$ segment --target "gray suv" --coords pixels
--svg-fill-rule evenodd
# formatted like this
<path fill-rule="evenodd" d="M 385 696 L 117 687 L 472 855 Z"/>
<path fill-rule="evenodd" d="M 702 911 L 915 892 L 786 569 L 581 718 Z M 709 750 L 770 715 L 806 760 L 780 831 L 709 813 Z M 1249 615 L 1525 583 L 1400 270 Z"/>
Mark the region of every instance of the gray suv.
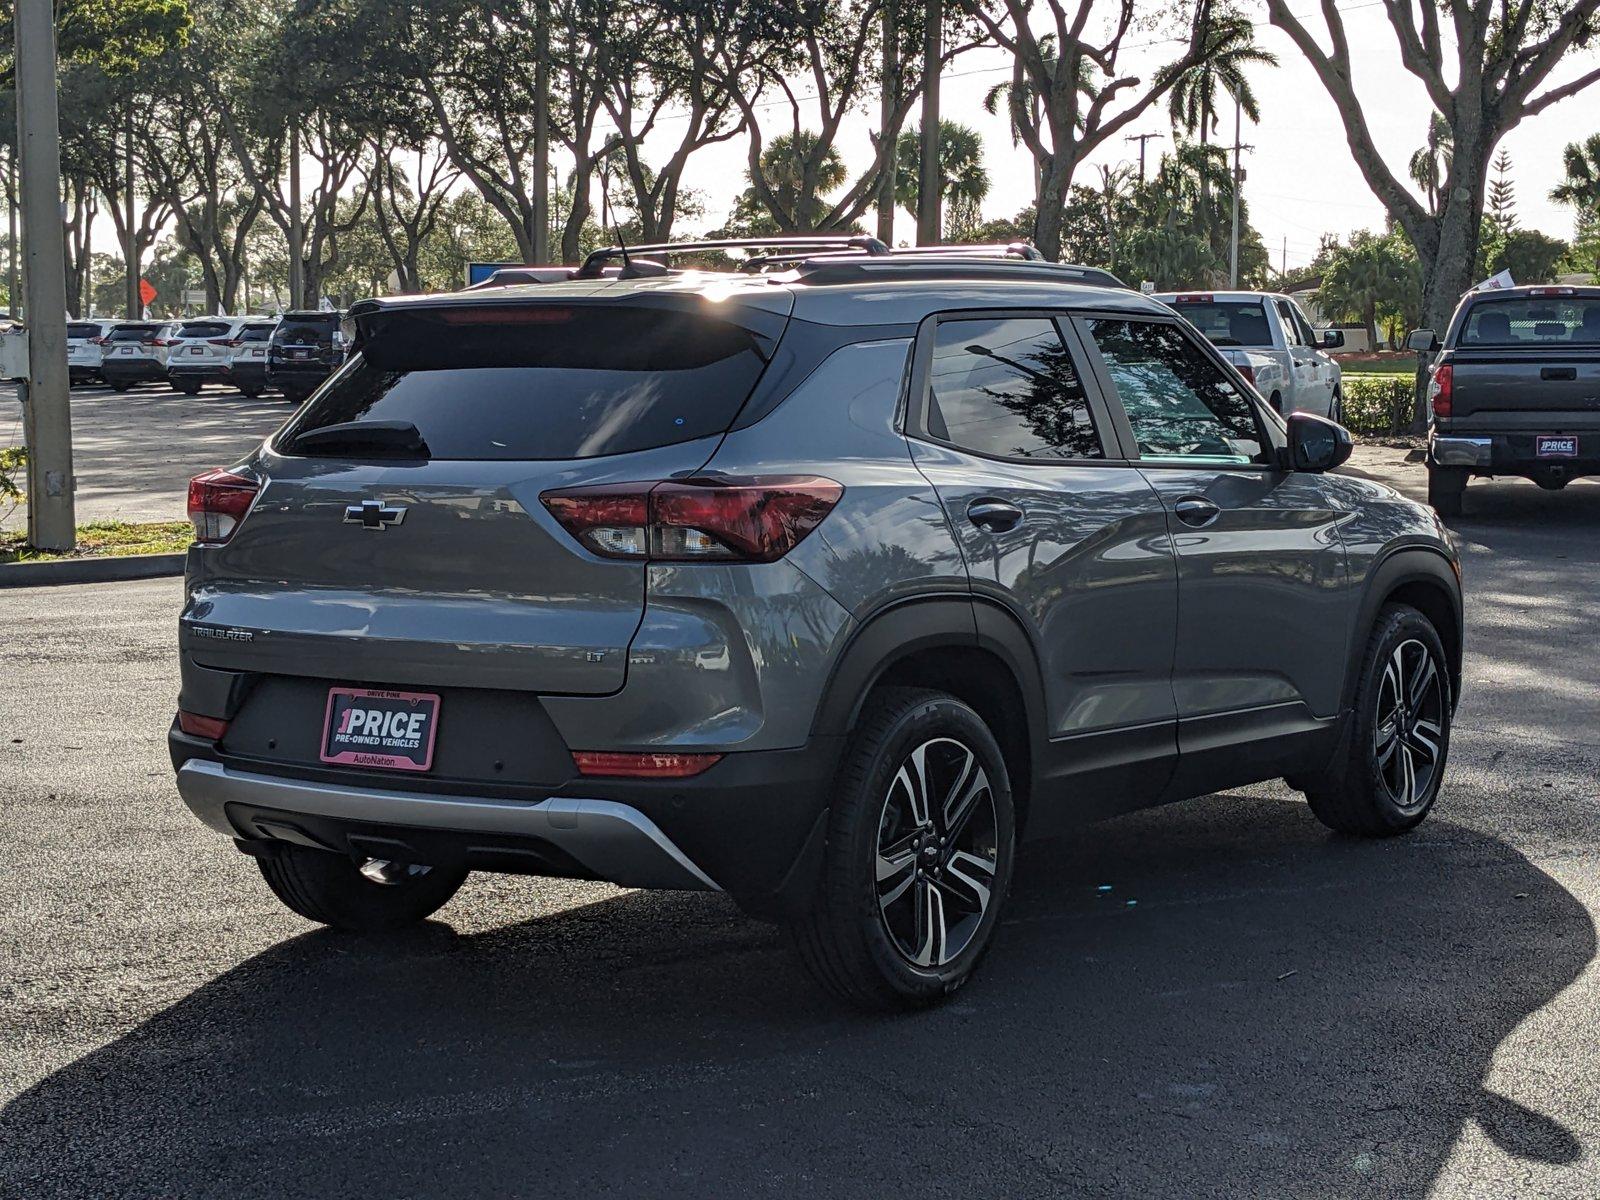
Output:
<path fill-rule="evenodd" d="M 180 795 L 201 820 L 254 858 L 277 897 L 305 918 L 352 930 L 382 930 L 426 918 L 476 869 L 613 881 L 631 887 L 723 890 L 748 912 L 782 923 L 814 978 L 845 999 L 874 1008 L 929 1004 L 965 982 L 994 937 L 1021 839 L 1058 836 L 1101 817 L 1282 776 L 1335 831 L 1381 837 L 1416 827 L 1438 796 L 1461 674 L 1463 632 L 1457 556 L 1432 512 L 1373 482 L 1327 472 L 1350 453 L 1344 430 L 1308 413 L 1281 420 L 1194 329 L 1161 304 L 1059 266 L 853 246 L 770 257 L 763 273 L 673 271 L 634 247 L 619 278 L 590 263 L 569 282 L 362 302 L 353 357 L 249 459 L 192 481 L 179 708 L 169 739 Z"/>

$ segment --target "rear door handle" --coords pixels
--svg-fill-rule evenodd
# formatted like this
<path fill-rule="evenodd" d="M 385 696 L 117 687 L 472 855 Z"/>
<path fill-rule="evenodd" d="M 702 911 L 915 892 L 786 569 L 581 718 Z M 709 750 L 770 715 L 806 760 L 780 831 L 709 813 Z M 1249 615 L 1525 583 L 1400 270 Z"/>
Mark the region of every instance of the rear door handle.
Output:
<path fill-rule="evenodd" d="M 1005 532 L 1017 527 L 1025 514 L 1022 509 L 1005 501 L 989 498 L 975 500 L 968 506 L 967 515 L 972 524 L 991 533 Z"/>
<path fill-rule="evenodd" d="M 1178 499 L 1174 505 L 1174 513 L 1181 522 L 1193 528 L 1204 528 L 1216 520 L 1221 510 L 1216 504 L 1202 497 L 1190 496 Z"/>
<path fill-rule="evenodd" d="M 1575 367 L 1543 367 L 1540 373 L 1541 380 L 1558 381 L 1568 381 L 1575 380 L 1578 374 Z"/>

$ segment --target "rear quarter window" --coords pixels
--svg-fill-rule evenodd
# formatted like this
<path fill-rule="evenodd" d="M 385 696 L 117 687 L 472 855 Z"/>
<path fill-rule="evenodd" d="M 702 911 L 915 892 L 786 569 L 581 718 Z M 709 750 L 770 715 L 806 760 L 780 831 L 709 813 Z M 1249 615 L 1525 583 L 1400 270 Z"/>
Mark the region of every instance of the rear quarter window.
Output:
<path fill-rule="evenodd" d="M 750 394 L 766 363 L 754 334 L 730 322 L 697 314 L 621 306 L 523 306 L 478 312 L 462 307 L 382 313 L 368 319 L 361 351 L 318 395 L 276 442 L 282 452 L 295 454 L 295 439 L 313 430 L 344 422 L 405 422 L 416 426 L 432 458 L 452 460 L 551 460 L 592 458 L 655 448 L 725 432 Z"/>

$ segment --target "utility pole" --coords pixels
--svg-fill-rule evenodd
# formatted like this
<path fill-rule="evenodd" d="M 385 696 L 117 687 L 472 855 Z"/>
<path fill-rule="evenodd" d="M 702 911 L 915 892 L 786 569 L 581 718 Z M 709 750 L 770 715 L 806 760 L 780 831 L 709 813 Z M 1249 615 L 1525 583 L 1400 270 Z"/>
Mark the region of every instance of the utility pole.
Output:
<path fill-rule="evenodd" d="M 1148 141 L 1158 139 L 1164 135 L 1157 133 L 1147 133 L 1126 136 L 1125 141 L 1139 143 L 1139 178 L 1142 185 L 1146 179 L 1146 145 Z"/>
<path fill-rule="evenodd" d="M 13 318 L 20 318 L 23 311 L 22 298 L 19 293 L 18 183 L 16 151 L 7 151 L 8 248 L 7 277 L 9 311 Z"/>
<path fill-rule="evenodd" d="M 289 296 L 288 309 L 299 309 L 304 303 L 304 237 L 301 202 L 300 145 L 299 120 L 297 115 L 290 118 L 289 137 L 289 273 L 288 284 Z"/>
<path fill-rule="evenodd" d="M 532 205 L 535 227 L 532 232 L 533 258 L 535 263 L 544 264 L 550 262 L 549 167 L 549 152 L 550 140 L 548 115 L 549 91 L 549 30 L 550 12 L 547 0 L 540 0 L 536 7 L 535 50 L 535 110 Z"/>
<path fill-rule="evenodd" d="M 1239 281 L 1239 262 L 1241 199 L 1242 185 L 1246 175 L 1241 164 L 1241 151 L 1254 148 L 1241 144 L 1242 120 L 1242 106 L 1236 99 L 1236 125 L 1233 152 L 1232 223 L 1230 268 L 1230 287 L 1237 290 Z"/>
<path fill-rule="evenodd" d="M 60 155 L 53 0 L 17 0 L 15 7 L 15 70 L 22 219 L 27 251 L 25 285 L 27 290 L 29 375 L 24 384 L 24 437 L 28 452 L 28 539 L 33 548 L 68 551 L 75 543 L 71 426 L 66 340 L 65 235 L 60 206 Z"/>
<path fill-rule="evenodd" d="M 940 71 L 942 56 L 942 0 L 928 0 L 924 32 L 924 85 L 920 139 L 918 197 L 917 243 L 926 246 L 937 245 L 942 239 L 942 224 L 940 182 Z"/>

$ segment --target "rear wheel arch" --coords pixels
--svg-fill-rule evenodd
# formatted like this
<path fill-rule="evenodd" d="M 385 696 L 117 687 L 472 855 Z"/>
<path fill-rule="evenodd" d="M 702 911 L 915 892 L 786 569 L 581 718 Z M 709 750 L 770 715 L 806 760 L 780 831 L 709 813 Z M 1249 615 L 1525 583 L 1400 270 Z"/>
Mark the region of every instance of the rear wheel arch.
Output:
<path fill-rule="evenodd" d="M 1459 699 L 1464 645 L 1464 626 L 1459 581 L 1449 561 L 1440 551 L 1419 547 L 1397 549 L 1379 563 L 1369 575 L 1352 636 L 1343 695 L 1346 710 L 1353 704 L 1368 634 L 1386 604 L 1404 604 L 1421 612 L 1432 623 L 1444 647 L 1449 669 L 1452 701 Z"/>
<path fill-rule="evenodd" d="M 1007 759 L 1021 834 L 1044 731 L 1044 698 L 1036 651 L 1016 618 L 998 606 L 976 599 L 950 597 L 901 602 L 865 622 L 844 650 L 828 684 L 816 725 L 816 733 L 844 737 L 853 729 L 874 692 L 884 687 L 923 688 L 948 693 L 972 707 L 989 727 Z"/>

